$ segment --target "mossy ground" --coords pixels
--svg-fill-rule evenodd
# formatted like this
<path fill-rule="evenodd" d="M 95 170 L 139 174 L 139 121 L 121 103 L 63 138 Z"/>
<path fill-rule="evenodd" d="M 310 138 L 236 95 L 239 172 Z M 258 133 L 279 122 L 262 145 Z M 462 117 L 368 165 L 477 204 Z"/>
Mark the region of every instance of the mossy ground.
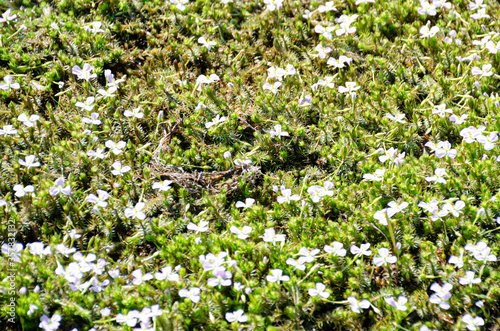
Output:
<path fill-rule="evenodd" d="M 0 207 L 0 241 L 7 243 L 10 234 L 22 245 L 38 241 L 52 247 L 52 255 L 32 255 L 26 247 L 15 264 L 16 295 L 1 295 L 0 324 L 14 330 L 37 330 L 42 316 L 62 315 L 60 330 L 110 330 L 133 329 L 114 320 L 117 314 L 158 304 L 165 314 L 154 318 L 157 330 L 374 330 L 418 330 L 424 324 L 431 329 L 465 329 L 464 314 L 483 317 L 487 330 L 500 328 L 500 274 L 497 262 L 478 261 L 466 250 L 463 269 L 447 262 L 469 243 L 485 242 L 498 256 L 500 233 L 495 220 L 500 210 L 498 144 L 488 150 L 478 140 L 468 144 L 460 134 L 464 128 L 485 126 L 484 136 L 500 131 L 498 100 L 500 55 L 475 42 L 489 35 L 496 48 L 499 38 L 500 5 L 494 1 L 487 2 L 486 17 L 476 19 L 468 1 L 452 0 L 450 8 L 439 7 L 435 16 L 419 14 L 419 1 L 379 1 L 356 4 L 354 0 L 335 1 L 336 11 L 318 12 L 321 2 L 285 0 L 281 9 L 270 12 L 261 0 L 189 1 L 183 11 L 166 1 L 66 0 L 58 1 L 0 1 L 0 7 L 18 18 L 0 24 L 0 79 L 10 74 L 21 89 L 0 90 L 0 127 L 11 124 L 18 134 L 0 136 L 0 197 L 7 205 Z M 67 280 L 54 272 L 59 265 L 66 268 L 74 259 L 55 250 L 60 243 L 107 261 L 98 281 L 111 280 L 101 293 L 83 289 L 72 291 Z M 238 282 L 252 291 L 206 285 L 213 271 L 205 271 L 199 256 L 227 252 L 225 267 L 232 272 L 232 283 Z M 435 222 L 418 204 L 437 199 L 440 208 L 461 199 L 465 204 L 457 218 L 450 213 Z M 154 274 L 164 266 L 178 267 L 179 281 L 151 280 L 133 286 L 131 273 L 137 269 Z M 262 88 L 266 82 L 273 83 L 268 68 L 292 65 L 297 73 L 284 77 L 277 94 Z M 434 283 L 453 285 L 448 310 L 428 301 Z M 286 263 L 288 258 L 298 258 L 301 247 L 322 250 L 303 272 Z M 372 217 L 392 201 L 410 203 L 385 226 Z M 307 189 L 331 181 L 333 194 L 313 203 Z M 457 156 L 438 158 L 427 143 L 449 141 Z M 108 205 L 95 212 L 86 198 L 100 189 L 109 193 Z M 110 86 L 104 75 L 107 69 L 122 80 L 112 98 L 96 92 Z M 99 114 L 100 125 L 83 123 L 92 113 L 74 105 L 96 96 L 93 111 Z M 373 259 L 384 246 L 397 256 L 397 263 L 375 266 Z M 333 21 L 343 15 L 359 15 L 351 25 L 356 32 L 337 35 L 340 24 Z M 469 114 L 461 125 L 433 112 L 442 103 L 456 115 Z M 8 255 L 0 256 L 0 287 L 10 289 Z M 71 188 L 71 195 L 50 195 L 50 189 L 61 176 Z M 371 301 L 371 307 L 356 314 L 346 300 L 350 296 Z M 71 68 L 89 63 L 97 78 L 78 79 Z M 392 148 L 404 154 L 404 163 L 381 162 L 379 157 Z M 401 296 L 408 298 L 406 312 L 390 307 L 384 298 Z M 284 243 L 263 242 L 264 232 L 270 228 L 287 237 Z M 469 269 L 482 278 L 479 284 L 463 286 L 458 281 Z M 126 216 L 124 210 L 135 206 L 144 201 L 145 220 Z M 273 284 L 266 279 L 272 269 L 281 269 L 291 280 Z M 323 247 L 337 241 L 348 251 L 344 257 L 326 253 Z M 179 295 L 180 289 L 201 288 L 198 304 Z M 243 309 L 249 321 L 228 323 L 225 313 Z M 280 204 L 281 186 L 292 190 L 301 200 Z M 350 247 L 370 242 L 372 256 L 352 255 Z M 447 170 L 446 184 L 426 180 L 438 167 Z M 231 226 L 250 226 L 253 230 L 244 241 L 230 231 Z M 196 89 L 199 75 L 218 74 L 219 80 Z M 33 185 L 35 191 L 19 198 L 13 190 L 16 184 Z M 326 63 L 329 58 L 349 57 L 353 61 L 340 69 Z M 492 76 L 474 76 L 472 67 L 492 64 Z M 326 300 L 307 291 L 322 282 L 330 294 Z M 330 41 L 314 31 L 318 25 L 335 27 Z M 440 27 L 437 35 L 422 39 L 420 30 L 426 25 Z M 354 98 L 338 89 L 353 81 L 360 87 Z M 108 140 L 127 143 L 117 156 L 105 145 Z M 9 298 L 16 297 L 16 324 L 9 323 Z M 41 116 L 30 128 L 17 119 L 22 114 Z M 367 181 L 363 176 L 385 167 L 382 181 Z M 33 154 L 42 165 L 30 168 L 18 162 Z M 122 175 L 111 174 L 116 160 L 132 169 Z M 208 220 L 208 231 L 196 234 L 187 227 Z M 153 183 L 171 179 L 170 191 L 153 190 Z M 277 138 L 269 133 L 278 123 L 290 135 Z M 236 202 L 253 197 L 255 204 L 247 209 L 236 209 Z M 332 49 L 323 60 L 314 49 L 319 43 Z M 102 21 L 101 32 L 86 31 L 85 25 Z M 218 43 L 209 50 L 198 42 L 200 36 Z M 140 118 L 123 115 L 139 106 L 144 115 Z M 462 43 L 444 41 L 453 29 Z M 313 85 L 331 75 L 333 86 Z M 402 123 L 389 119 L 385 114 L 403 114 Z M 119 268 L 122 278 L 111 278 L 107 271 Z M 206 128 L 218 114 L 227 120 Z M 103 147 L 105 159 L 88 156 Z M 458 58 L 478 54 L 480 59 L 460 62 Z M 73 240 L 68 233 L 75 229 L 82 237 Z M 309 94 L 313 100 L 304 107 L 301 99 Z M 106 306 L 112 311 L 108 317 L 100 312 Z M 28 315 L 31 303 L 39 308 Z M 80 282 L 91 280 L 90 272 Z"/>

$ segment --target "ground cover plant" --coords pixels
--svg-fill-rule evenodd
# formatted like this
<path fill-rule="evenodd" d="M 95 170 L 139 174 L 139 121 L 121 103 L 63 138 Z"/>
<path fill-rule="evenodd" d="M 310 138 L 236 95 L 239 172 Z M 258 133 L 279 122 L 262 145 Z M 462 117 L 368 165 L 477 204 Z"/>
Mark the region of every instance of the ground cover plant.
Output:
<path fill-rule="evenodd" d="M 0 330 L 500 330 L 500 274 L 497 260 L 500 236 L 499 67 L 500 59 L 500 3 L 493 1 L 344 0 L 340 1 L 244 0 L 107 0 L 43 1 L 0 1 L 0 245 Z"/>

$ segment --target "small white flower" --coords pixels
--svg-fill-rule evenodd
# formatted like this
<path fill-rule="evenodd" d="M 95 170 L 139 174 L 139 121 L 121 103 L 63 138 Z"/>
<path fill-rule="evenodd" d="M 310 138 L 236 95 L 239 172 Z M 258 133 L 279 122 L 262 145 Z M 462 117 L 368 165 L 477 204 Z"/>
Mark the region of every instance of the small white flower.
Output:
<path fill-rule="evenodd" d="M 225 315 L 226 320 L 231 323 L 236 321 L 242 323 L 247 322 L 248 320 L 248 316 L 246 315 L 244 315 L 244 311 L 243 309 L 239 309 L 233 312 L 227 312 Z"/>
<path fill-rule="evenodd" d="M 397 257 L 394 255 L 390 255 L 389 249 L 385 248 L 379 248 L 378 251 L 379 256 L 374 257 L 373 260 L 374 264 L 379 267 L 388 263 L 393 264 L 397 262 Z"/>
<path fill-rule="evenodd" d="M 371 305 L 369 301 L 365 299 L 361 300 L 359 300 L 352 296 L 351 296 L 346 299 L 351 306 L 352 311 L 356 313 L 361 313 L 361 309 L 369 309 Z"/>
<path fill-rule="evenodd" d="M 325 252 L 332 254 L 336 255 L 334 256 L 339 256 L 344 257 L 346 254 L 346 249 L 343 248 L 343 244 L 339 242 L 334 241 L 331 245 L 325 245 L 324 248 Z"/>
<path fill-rule="evenodd" d="M 308 291 L 309 295 L 312 296 L 318 296 L 318 295 L 326 299 L 330 296 L 330 293 L 325 291 L 326 287 L 323 283 L 317 282 L 315 288 L 309 288 Z"/>
<path fill-rule="evenodd" d="M 216 115 L 216 117 L 212 119 L 212 121 L 207 122 L 205 125 L 205 126 L 207 129 L 211 127 L 216 125 L 217 124 L 222 123 L 226 121 L 226 117 L 222 116 L 222 118 L 220 115 Z"/>
<path fill-rule="evenodd" d="M 34 188 L 33 185 L 27 185 L 25 188 L 22 184 L 18 184 L 13 187 L 14 192 L 15 191 L 16 191 L 15 196 L 19 197 L 23 197 L 24 196 L 28 193 L 32 193 L 34 192 Z"/>
<path fill-rule="evenodd" d="M 23 124 L 29 127 L 33 127 L 35 124 L 40 118 L 41 117 L 37 115 L 33 115 L 29 116 L 24 113 L 20 115 L 17 117 L 18 121 L 23 122 Z"/>
<path fill-rule="evenodd" d="M 244 228 L 240 229 L 235 226 L 231 226 L 230 228 L 230 232 L 237 235 L 238 238 L 243 240 L 249 237 L 249 235 L 252 231 L 252 228 L 248 226 L 244 226 L 242 227 Z"/>
<path fill-rule="evenodd" d="M 466 271 L 464 277 L 460 277 L 459 279 L 459 283 L 462 285 L 468 285 L 477 284 L 481 282 L 481 280 L 478 276 L 476 279 L 475 274 L 473 271 Z"/>
<path fill-rule="evenodd" d="M 138 119 L 143 118 L 144 114 L 145 113 L 141 112 L 141 106 L 139 106 L 135 108 L 131 110 L 133 111 L 128 110 L 124 111 L 124 116 L 129 117 L 140 118 Z"/>
<path fill-rule="evenodd" d="M 484 324 L 484 319 L 478 316 L 477 316 L 473 318 L 471 314 L 468 313 L 463 316 L 462 317 L 462 322 L 466 323 L 467 327 L 467 329 L 472 331 L 477 330 L 478 330 L 478 326 L 483 326 Z"/>
<path fill-rule="evenodd" d="M 283 270 L 279 269 L 273 269 L 269 272 L 271 272 L 271 274 L 266 276 L 266 279 L 270 282 L 275 282 L 279 283 L 281 281 L 288 281 L 290 280 L 289 276 L 285 275 L 283 275 Z"/>
<path fill-rule="evenodd" d="M 239 201 L 236 202 L 236 208 L 242 208 L 246 209 L 251 207 L 255 202 L 255 199 L 251 198 L 247 198 L 246 197 L 245 202 Z"/>
<path fill-rule="evenodd" d="M 212 46 L 218 45 L 216 41 L 208 40 L 203 37 L 201 37 L 198 39 L 198 43 L 202 44 L 204 46 L 209 50 L 211 50 Z"/>
<path fill-rule="evenodd" d="M 280 124 L 276 124 L 270 132 L 271 136 L 271 138 L 276 137 L 280 138 L 282 137 L 289 136 L 288 132 L 284 131 L 282 131 L 282 128 Z"/>
<path fill-rule="evenodd" d="M 408 300 L 403 296 L 399 296 L 397 300 L 397 302 L 394 297 L 385 298 L 383 299 L 387 302 L 386 303 L 400 311 L 405 311 L 409 308 L 406 305 L 406 304 Z"/>
<path fill-rule="evenodd" d="M 195 233 L 205 232 L 208 231 L 208 226 L 209 222 L 207 221 L 201 221 L 197 224 L 190 222 L 187 227 L 190 230 L 195 231 Z"/>

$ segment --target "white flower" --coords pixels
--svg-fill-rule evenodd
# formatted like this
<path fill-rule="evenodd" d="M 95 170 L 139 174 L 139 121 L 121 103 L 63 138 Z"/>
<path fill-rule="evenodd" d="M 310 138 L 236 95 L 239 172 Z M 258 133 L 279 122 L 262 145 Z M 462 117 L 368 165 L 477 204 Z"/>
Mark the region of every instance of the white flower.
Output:
<path fill-rule="evenodd" d="M 136 269 L 138 270 L 133 271 L 131 275 L 135 278 L 131 282 L 135 285 L 139 285 L 146 281 L 153 279 L 153 275 L 150 273 L 143 274 L 142 270 L 140 269 Z"/>
<path fill-rule="evenodd" d="M 454 112 L 450 109 L 447 109 L 445 103 L 442 104 L 437 106 L 432 110 L 432 114 L 437 114 L 442 118 L 444 118 L 446 115 L 446 113 L 452 113 Z"/>
<path fill-rule="evenodd" d="M 483 18 L 490 18 L 490 15 L 486 14 L 486 8 L 480 8 L 476 13 L 471 15 L 472 18 L 476 20 Z"/>
<path fill-rule="evenodd" d="M 36 157 L 35 155 L 30 155 L 26 157 L 25 160 L 21 159 L 18 160 L 19 164 L 24 166 L 28 168 L 34 167 L 38 167 L 40 166 L 40 162 L 36 161 L 35 163 Z"/>
<path fill-rule="evenodd" d="M 396 210 L 392 208 L 384 208 L 384 209 L 377 211 L 374 213 L 373 218 L 379 221 L 380 223 L 381 224 L 387 226 L 390 219 L 396 212 Z"/>
<path fill-rule="evenodd" d="M 309 250 L 309 249 L 305 247 L 301 247 L 298 253 L 300 255 L 299 262 L 308 263 L 310 263 L 314 261 L 315 259 L 315 255 L 317 255 L 320 251 L 320 249 L 315 249 Z"/>
<path fill-rule="evenodd" d="M 61 193 L 68 195 L 71 193 L 71 186 L 67 185 L 69 186 L 64 187 L 65 183 L 65 179 L 61 177 L 54 182 L 55 186 L 51 187 L 50 186 L 49 192 L 51 196 L 56 196 Z"/>
<path fill-rule="evenodd" d="M 140 220 L 144 220 L 146 218 L 146 214 L 141 210 L 145 207 L 145 203 L 143 202 L 138 202 L 135 206 L 134 208 L 126 208 L 124 212 L 126 217 L 129 218 L 133 217 L 136 218 Z"/>
<path fill-rule="evenodd" d="M 324 47 L 320 44 L 319 44 L 315 47 L 315 51 L 319 54 L 317 56 L 322 59 L 324 59 L 328 53 L 330 53 L 332 50 L 332 48 L 328 47 Z"/>
<path fill-rule="evenodd" d="M 11 9 L 7 9 L 2 15 L 0 18 L 0 23 L 8 22 L 13 20 L 17 18 L 17 14 L 11 15 Z"/>
<path fill-rule="evenodd" d="M 101 123 L 100 119 L 99 121 L 98 119 L 100 115 L 99 113 L 92 113 L 90 118 L 84 117 L 82 118 L 82 122 L 88 124 L 100 125 Z"/>
<path fill-rule="evenodd" d="M 267 79 L 277 78 L 277 79 L 281 81 L 284 76 L 286 75 L 286 71 L 284 69 L 277 67 L 271 66 L 271 67 L 267 69 L 268 75 Z"/>
<path fill-rule="evenodd" d="M 369 301 L 365 299 L 361 300 L 361 301 L 352 296 L 351 296 L 347 298 L 347 300 L 351 306 L 352 311 L 356 313 L 361 313 L 360 307 L 362 309 L 368 309 L 371 305 Z"/>
<path fill-rule="evenodd" d="M 36 310 L 40 308 L 38 306 L 34 304 L 30 304 L 29 309 L 27 313 L 28 316 L 34 313 L 35 311 Z"/>
<path fill-rule="evenodd" d="M 106 155 L 103 153 L 104 149 L 105 148 L 97 148 L 96 151 L 92 150 L 89 150 L 87 153 L 88 156 L 93 158 L 94 159 L 98 159 L 96 158 L 103 159 L 104 159 Z"/>
<path fill-rule="evenodd" d="M 171 189 L 171 187 L 170 185 L 174 182 L 170 180 L 163 180 L 165 181 L 158 182 L 154 182 L 152 188 L 154 189 L 158 189 L 161 191 L 167 191 Z"/>
<path fill-rule="evenodd" d="M 340 93 L 348 93 L 355 96 L 356 95 L 355 91 L 360 89 L 360 86 L 355 86 L 358 84 L 355 82 L 347 82 L 344 84 L 347 86 L 341 86 L 340 85 L 338 89 Z"/>
<path fill-rule="evenodd" d="M 264 4 L 268 5 L 267 6 L 267 10 L 271 11 L 278 10 L 282 8 L 283 0 L 264 0 Z"/>
<path fill-rule="evenodd" d="M 62 320 L 61 315 L 57 314 L 54 314 L 50 319 L 47 315 L 43 315 L 40 319 L 39 327 L 45 330 L 46 331 L 54 331 L 59 329 L 61 318 Z"/>
<path fill-rule="evenodd" d="M 385 169 L 377 169 L 373 174 L 369 173 L 363 175 L 363 179 L 370 181 L 382 181 L 385 173 Z"/>
<path fill-rule="evenodd" d="M 186 7 L 185 4 L 186 4 L 190 1 L 188 0 L 170 0 L 170 3 L 177 6 L 176 7 L 176 8 L 181 11 L 184 11 Z"/>
<path fill-rule="evenodd" d="M 213 287 L 219 286 L 220 285 L 225 286 L 229 286 L 232 284 L 231 277 L 232 279 L 232 274 L 229 270 L 228 272 L 225 267 L 221 266 L 217 267 L 215 267 L 212 272 L 213 276 L 215 276 L 216 277 L 209 278 L 207 281 L 207 285 Z"/>
<path fill-rule="evenodd" d="M 15 191 L 16 191 L 15 196 L 19 197 L 23 197 L 24 196 L 28 193 L 33 193 L 34 191 L 34 186 L 32 185 L 27 185 L 25 188 L 22 184 L 18 184 L 13 187 L 14 192 Z"/>
<path fill-rule="evenodd" d="M 281 192 L 282 196 L 278 196 L 277 198 L 277 202 L 281 204 L 287 202 L 294 201 L 298 201 L 300 200 L 300 196 L 296 194 L 292 195 L 292 193 L 291 189 L 282 189 Z"/>
<path fill-rule="evenodd" d="M 276 137 L 280 138 L 285 136 L 289 136 L 289 133 L 285 131 L 282 131 L 282 128 L 280 124 L 276 124 L 270 132 L 271 136 L 271 138 Z"/>
<path fill-rule="evenodd" d="M 477 330 L 478 328 L 478 326 L 483 326 L 484 324 L 484 319 L 478 316 L 477 316 L 473 318 L 471 314 L 468 313 L 463 316 L 462 317 L 461 321 L 467 324 L 467 329 L 470 330 Z"/>
<path fill-rule="evenodd" d="M 345 15 L 341 15 L 339 18 L 335 19 L 335 22 L 340 23 L 340 28 L 335 31 L 337 36 L 340 36 L 344 34 L 348 34 L 353 33 L 356 31 L 356 27 L 352 27 L 350 26 L 359 15 L 355 14 L 351 16 Z"/>
<path fill-rule="evenodd" d="M 12 258 L 12 261 L 17 262 L 21 261 L 20 254 L 19 254 L 23 249 L 24 248 L 23 244 L 19 243 L 5 243 L 1 246 L 1 250 L 3 254 L 8 255 L 11 260 Z"/>
<path fill-rule="evenodd" d="M 436 7 L 432 4 L 431 4 L 427 1 L 423 0 L 425 1 L 420 1 L 420 3 L 421 7 L 417 8 L 419 9 L 417 10 L 420 15 L 426 15 L 435 16 L 437 12 L 436 11 Z"/>
<path fill-rule="evenodd" d="M 26 245 L 30 252 L 30 254 L 39 256 L 46 255 L 50 255 L 52 254 L 51 247 L 49 246 L 45 247 L 45 244 L 42 242 L 32 242 L 34 243 L 29 243 Z"/>
<path fill-rule="evenodd" d="M 434 291 L 436 296 L 443 298 L 447 296 L 453 287 L 454 286 L 449 283 L 444 283 L 442 286 L 437 283 L 433 283 L 430 288 L 433 292 Z"/>
<path fill-rule="evenodd" d="M 485 46 L 491 54 L 497 54 L 500 49 L 500 42 L 499 40 L 496 44 L 492 41 L 488 41 Z"/>
<path fill-rule="evenodd" d="M 326 287 L 323 283 L 318 282 L 318 283 L 315 284 L 315 288 L 309 288 L 308 291 L 309 295 L 313 297 L 318 295 L 326 299 L 327 298 L 330 296 L 330 293 L 325 291 Z"/>
<path fill-rule="evenodd" d="M 109 204 L 105 201 L 109 198 L 109 194 L 105 191 L 101 190 L 97 190 L 98 196 L 96 196 L 93 194 L 88 195 L 85 200 L 87 202 L 94 203 L 95 205 L 93 209 L 95 210 L 93 211 L 97 211 L 100 209 L 97 207 L 107 207 L 108 205 Z"/>
<path fill-rule="evenodd" d="M 13 135 L 17 134 L 18 131 L 15 129 L 14 129 L 13 125 L 4 125 L 2 129 L 0 129 L 0 136 L 5 135 Z"/>
<path fill-rule="evenodd" d="M 335 241 L 330 245 L 325 245 L 324 248 L 325 252 L 332 254 L 336 255 L 334 256 L 339 256 L 344 257 L 346 254 L 346 249 L 343 248 L 343 244 L 339 242 Z"/>
<path fill-rule="evenodd" d="M 13 80 L 12 76 L 8 75 L 4 77 L 4 83 L 0 83 L 0 89 L 4 90 L 19 89 L 20 89 L 20 84 L 16 82 L 12 84 Z"/>
<path fill-rule="evenodd" d="M 352 245 L 350 249 L 351 253 L 355 255 L 360 254 L 367 256 L 370 256 L 372 252 L 370 249 L 369 251 L 369 249 L 371 245 L 370 243 L 364 243 L 366 244 L 361 244 L 360 247 L 355 246 L 357 245 Z"/>
<path fill-rule="evenodd" d="M 425 180 L 429 182 L 433 182 L 434 181 L 438 183 L 446 184 L 447 182 L 445 178 L 443 177 L 447 176 L 446 171 L 444 168 L 436 168 L 434 172 L 434 176 L 426 177 Z"/>
<path fill-rule="evenodd" d="M 386 116 L 387 117 L 391 120 L 399 123 L 404 124 L 406 123 L 405 115 L 403 114 L 396 114 L 394 115 L 387 113 Z"/>
<path fill-rule="evenodd" d="M 449 117 L 449 119 L 450 121 L 457 125 L 463 124 L 468 117 L 468 114 L 458 115 L 454 114 Z"/>
<path fill-rule="evenodd" d="M 459 217 L 460 213 L 460 209 L 461 210 L 465 207 L 465 203 L 463 201 L 459 200 L 454 203 L 456 204 L 446 203 L 443 207 L 443 209 L 451 213 L 453 216 L 458 217 Z"/>
<path fill-rule="evenodd" d="M 332 76 L 326 76 L 324 80 L 322 79 L 319 80 L 317 84 L 317 85 L 321 86 L 325 86 L 329 88 L 334 88 L 335 86 L 335 84 L 333 82 L 334 77 Z"/>
<path fill-rule="evenodd" d="M 124 116 L 129 117 L 140 118 L 138 119 L 143 118 L 144 114 L 145 113 L 141 112 L 141 106 L 139 106 L 135 108 L 131 110 L 133 111 L 128 110 L 124 111 Z"/>
<path fill-rule="evenodd" d="M 198 43 L 202 44 L 204 46 L 209 50 L 211 50 L 212 46 L 218 45 L 217 44 L 217 42 L 210 40 L 205 39 L 204 37 L 200 37 L 198 40 Z"/>
<path fill-rule="evenodd" d="M 460 252 L 459 257 L 455 256 L 451 256 L 448 261 L 450 264 L 454 264 L 457 266 L 455 267 L 462 268 L 464 265 L 463 257 L 464 253 L 464 250 L 462 249 L 460 249 Z"/>
<path fill-rule="evenodd" d="M 115 169 L 111 171 L 112 174 L 116 176 L 123 175 L 132 169 L 131 168 L 130 166 L 122 166 L 121 162 L 119 161 L 113 162 L 112 167 Z"/>
<path fill-rule="evenodd" d="M 198 87 L 197 91 L 201 91 L 202 85 L 205 84 L 214 83 L 212 82 L 218 81 L 220 80 L 219 76 L 215 74 L 214 74 L 209 75 L 211 76 L 201 75 L 197 78 L 197 82 L 196 84 Z"/>
<path fill-rule="evenodd" d="M 116 318 L 116 322 L 119 323 L 126 323 L 128 327 L 133 327 L 137 324 L 138 320 L 141 316 L 140 312 L 137 310 L 131 310 L 125 315 L 121 313 L 117 314 Z"/>
<path fill-rule="evenodd" d="M 386 303 L 400 311 L 405 311 L 409 308 L 407 308 L 406 304 L 408 300 L 403 296 L 399 296 L 397 300 L 397 302 L 394 297 L 385 298 L 383 299 L 387 302 Z"/>
<path fill-rule="evenodd" d="M 33 127 L 36 121 L 37 122 L 40 118 L 41 117 L 37 115 L 33 115 L 29 116 L 24 113 L 22 114 L 17 117 L 18 121 L 23 122 L 23 124 L 29 127 Z"/>
<path fill-rule="evenodd" d="M 294 267 L 299 270 L 304 271 L 306 267 L 303 263 L 306 262 L 299 258 L 298 261 L 292 258 L 288 258 L 285 263 Z"/>
<path fill-rule="evenodd" d="M 485 136 L 481 134 L 476 137 L 476 139 L 479 143 L 483 144 L 483 148 L 488 151 L 493 149 L 495 146 L 495 142 L 499 141 L 498 140 L 498 136 L 497 133 L 493 132 L 492 132 L 487 136 Z"/>
<path fill-rule="evenodd" d="M 442 158 L 446 156 L 447 156 L 452 159 L 454 159 L 455 158 L 457 154 L 457 150 L 451 148 L 451 144 L 447 141 L 442 141 L 437 143 L 437 149 L 435 150 L 435 154 L 438 158 Z"/>
<path fill-rule="evenodd" d="M 230 228 L 230 232 L 237 235 L 238 238 L 243 240 L 249 237 L 249 235 L 252 231 L 252 228 L 248 226 L 244 226 L 242 227 L 244 228 L 240 229 L 235 226 L 231 226 Z"/>
<path fill-rule="evenodd" d="M 116 143 L 114 142 L 115 141 L 109 140 L 105 142 L 105 146 L 109 148 L 113 154 L 118 155 L 122 153 L 123 151 L 122 149 L 126 147 L 126 142 L 122 141 L 120 141 Z"/>
<path fill-rule="evenodd" d="M 481 282 L 481 280 L 478 276 L 476 279 L 475 274 L 473 271 L 466 271 L 464 277 L 460 277 L 459 279 L 459 283 L 462 285 L 477 284 Z"/>
<path fill-rule="evenodd" d="M 434 26 L 431 28 L 430 29 L 428 24 L 426 25 L 424 25 L 420 30 L 421 38 L 430 38 L 435 36 L 439 31 L 439 27 L 435 26 Z"/>
<path fill-rule="evenodd" d="M 326 5 L 321 5 L 318 7 L 318 11 L 321 13 L 331 11 L 337 11 L 337 10 L 334 6 L 334 2 L 332 1 L 330 1 L 325 4 Z"/>
<path fill-rule="evenodd" d="M 273 269 L 269 272 L 271 272 L 271 274 L 266 276 L 267 281 L 275 283 L 273 282 L 288 281 L 290 280 L 289 276 L 285 275 L 283 275 L 283 270 L 279 269 Z"/>
<path fill-rule="evenodd" d="M 247 322 L 248 320 L 248 316 L 246 315 L 244 315 L 244 311 L 243 309 L 239 309 L 233 312 L 227 312 L 225 315 L 226 320 L 231 323 L 236 321 L 242 323 Z"/>
<path fill-rule="evenodd" d="M 179 292 L 179 296 L 187 298 L 193 302 L 196 303 L 200 301 L 200 290 L 198 287 L 194 287 L 190 289 L 181 289 Z"/>
<path fill-rule="evenodd" d="M 78 79 L 83 79 L 88 81 L 89 79 L 93 78 L 97 78 L 97 74 L 93 73 L 92 74 L 93 68 L 89 63 L 85 63 L 82 68 L 76 65 L 72 68 L 72 73 L 76 75 L 77 75 Z"/>
<path fill-rule="evenodd" d="M 190 222 L 187 227 L 190 230 L 195 231 L 195 233 L 205 232 L 208 231 L 208 226 L 209 222 L 207 221 L 201 221 L 197 224 Z"/>
<path fill-rule="evenodd" d="M 388 263 L 393 264 L 397 262 L 397 257 L 394 255 L 390 255 L 389 249 L 385 248 L 379 248 L 378 251 L 379 256 L 374 257 L 373 260 L 374 264 L 379 267 Z"/>
<path fill-rule="evenodd" d="M 245 208 L 243 209 L 249 208 L 255 203 L 255 199 L 251 198 L 247 198 L 246 197 L 245 202 L 240 201 L 236 202 L 236 208 Z"/>
<path fill-rule="evenodd" d="M 263 89 L 265 89 L 269 90 L 274 93 L 272 94 L 277 94 L 278 92 L 278 88 L 283 84 L 280 82 L 276 82 L 272 84 L 268 83 L 266 83 L 263 85 Z"/>
<path fill-rule="evenodd" d="M 491 72 L 492 66 L 491 64 L 483 64 L 481 68 L 477 67 L 473 67 L 470 72 L 474 75 L 479 75 L 481 79 L 483 77 L 488 77 L 493 75 L 493 74 L 492 70 Z"/>
<path fill-rule="evenodd" d="M 492 262 L 497 260 L 496 256 L 492 254 L 490 254 L 491 250 L 491 249 L 485 242 L 481 241 L 475 245 L 468 243 L 464 248 L 469 251 L 473 253 L 474 258 L 479 261 L 490 261 Z"/>
<path fill-rule="evenodd" d="M 274 228 L 267 228 L 269 229 L 265 229 L 263 240 L 265 242 L 272 242 L 274 246 L 277 242 L 284 242 L 285 240 L 285 235 L 281 234 L 276 234 Z"/>
<path fill-rule="evenodd" d="M 349 64 L 352 62 L 352 58 L 350 58 L 342 55 L 337 59 L 333 58 L 329 58 L 327 62 L 328 65 L 331 65 L 337 68 L 344 68 L 344 67 L 346 63 Z"/>
<path fill-rule="evenodd" d="M 444 42 L 449 43 L 455 42 L 457 45 L 461 45 L 462 43 L 462 41 L 460 39 L 456 38 L 456 31 L 454 30 L 452 30 L 447 34 L 450 35 L 444 38 Z"/>
<path fill-rule="evenodd" d="M 319 34 L 320 34 L 326 39 L 329 41 L 333 40 L 332 39 L 332 32 L 336 29 L 332 26 L 323 27 L 321 24 L 317 24 L 319 25 L 316 25 L 314 31 Z"/>
<path fill-rule="evenodd" d="M 163 267 L 160 272 L 155 273 L 155 277 L 156 279 L 161 281 L 166 279 L 170 281 L 178 281 L 179 279 L 179 274 L 173 271 L 172 267 L 168 266 L 167 267 Z M 178 271 L 180 269 L 180 265 L 175 268 L 175 271 Z"/>
<path fill-rule="evenodd" d="M 102 28 L 101 30 L 102 22 L 98 21 L 87 24 L 87 25 L 84 26 L 84 30 L 89 32 L 96 33 L 101 33 L 105 32 Z"/>
<path fill-rule="evenodd" d="M 226 121 L 226 117 L 222 116 L 222 117 L 218 114 L 217 116 L 210 121 L 205 124 L 205 126 L 207 129 L 217 124 L 222 123 Z"/>

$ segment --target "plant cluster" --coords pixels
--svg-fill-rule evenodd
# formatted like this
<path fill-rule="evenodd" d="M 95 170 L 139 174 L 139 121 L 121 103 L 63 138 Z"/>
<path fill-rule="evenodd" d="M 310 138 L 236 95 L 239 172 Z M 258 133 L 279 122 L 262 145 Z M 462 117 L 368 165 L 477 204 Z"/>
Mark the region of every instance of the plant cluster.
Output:
<path fill-rule="evenodd" d="M 499 132 L 500 4 L 490 0 L 387 0 L 294 1 L 290 0 L 65 0 L 43 1 L 0 1 L 0 242 L 0 324 L 10 330 L 430 330 L 494 330 L 500 327 L 500 272 L 497 259 L 500 247 L 500 173 Z"/>

